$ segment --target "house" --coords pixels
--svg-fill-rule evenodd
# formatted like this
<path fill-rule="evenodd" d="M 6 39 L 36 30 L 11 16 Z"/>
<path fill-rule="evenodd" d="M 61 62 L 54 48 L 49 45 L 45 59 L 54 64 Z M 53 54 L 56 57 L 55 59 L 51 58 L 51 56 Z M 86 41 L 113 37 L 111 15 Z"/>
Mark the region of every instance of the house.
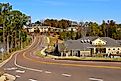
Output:
<path fill-rule="evenodd" d="M 34 32 L 34 31 L 39 29 L 40 32 L 49 32 L 47 31 L 54 32 L 63 32 L 63 29 L 54 27 L 46 26 L 34 25 L 30 28 L 29 27 L 29 32 Z"/>
<path fill-rule="evenodd" d="M 105 56 L 106 55 L 111 55 L 109 54 L 114 55 L 121 55 L 121 45 L 119 40 L 117 40 L 107 37 L 100 37 L 96 36 L 98 37 L 83 37 L 77 40 L 68 40 L 66 41 L 62 44 L 58 44 L 58 49 L 60 52 L 61 56 L 80 56 L 78 57 L 83 56 L 94 56 L 98 54 L 101 54 Z"/>
<path fill-rule="evenodd" d="M 68 31 L 72 31 L 77 32 L 77 27 L 69 27 L 65 30 Z"/>
<path fill-rule="evenodd" d="M 50 27 L 51 26 L 38 26 L 38 27 L 41 33 L 42 32 L 48 32 L 48 31 Z"/>

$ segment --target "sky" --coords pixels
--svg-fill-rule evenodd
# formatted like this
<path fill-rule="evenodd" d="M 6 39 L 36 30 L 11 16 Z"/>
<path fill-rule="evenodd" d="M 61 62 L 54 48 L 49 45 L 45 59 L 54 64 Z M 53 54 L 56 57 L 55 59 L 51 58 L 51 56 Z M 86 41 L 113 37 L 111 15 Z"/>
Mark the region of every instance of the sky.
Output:
<path fill-rule="evenodd" d="M 121 0 L 0 0 L 0 2 L 8 2 L 12 5 L 14 10 L 19 10 L 26 14 L 31 16 L 32 18 L 32 22 L 34 22 L 38 20 L 43 20 L 47 18 L 60 19 L 68 19 L 74 21 L 79 21 L 83 22 L 87 21 L 91 21 L 99 23 L 103 22 L 101 21 L 104 20 L 113 20 L 117 22 L 117 23 L 121 23 Z"/>

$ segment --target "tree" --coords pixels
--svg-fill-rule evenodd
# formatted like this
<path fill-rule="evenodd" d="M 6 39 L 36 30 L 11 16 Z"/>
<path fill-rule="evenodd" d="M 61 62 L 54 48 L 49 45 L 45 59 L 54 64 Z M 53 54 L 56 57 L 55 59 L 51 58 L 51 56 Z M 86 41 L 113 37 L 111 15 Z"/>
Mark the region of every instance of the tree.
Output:
<path fill-rule="evenodd" d="M 21 12 L 17 10 L 12 10 L 12 6 L 8 3 L 0 3 L 0 26 L 4 29 L 0 32 L 3 32 L 3 37 L 2 35 L 3 39 L 4 49 L 6 49 L 9 54 L 9 47 L 12 48 L 17 48 L 18 46 L 18 42 L 20 42 L 20 33 L 23 32 L 23 28 L 22 30 L 23 25 L 25 25 L 28 20 L 28 17 L 24 14 Z"/>
<path fill-rule="evenodd" d="M 10 20 L 10 11 L 12 10 L 12 6 L 8 3 L 4 4 L 5 3 L 1 3 L 0 6 L 0 14 L 2 19 L 1 22 L 2 20 L 3 32 L 3 39 L 4 49 L 7 49 L 8 54 L 9 52 L 9 34 L 8 36 L 5 34 L 9 33 L 9 31 L 7 32 L 5 31 L 9 29 L 11 23 Z M 7 38 L 7 42 L 6 44 L 6 40 Z"/>
<path fill-rule="evenodd" d="M 90 22 L 89 25 L 89 30 L 91 31 L 88 32 L 89 36 L 98 36 L 100 32 L 98 24 L 96 22 L 92 23 L 94 22 Z"/>

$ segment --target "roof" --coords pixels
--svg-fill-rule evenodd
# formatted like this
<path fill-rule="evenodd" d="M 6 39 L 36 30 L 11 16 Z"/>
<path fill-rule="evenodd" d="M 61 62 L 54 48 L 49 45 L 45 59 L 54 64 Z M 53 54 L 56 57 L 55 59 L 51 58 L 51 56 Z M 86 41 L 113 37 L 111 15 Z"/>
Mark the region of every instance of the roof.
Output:
<path fill-rule="evenodd" d="M 49 28 L 51 26 L 38 26 L 38 28 Z"/>
<path fill-rule="evenodd" d="M 81 40 L 79 41 L 84 40 L 88 40 L 92 41 L 100 37 L 97 36 L 90 36 L 86 37 L 83 37 L 77 40 Z"/>
<path fill-rule="evenodd" d="M 67 50 L 90 50 L 89 48 L 96 47 L 90 43 L 88 42 L 88 43 L 82 43 L 81 40 L 88 40 L 89 39 L 90 41 L 96 40 L 97 38 L 99 38 L 99 37 L 85 37 L 85 39 L 84 38 L 81 38 L 77 40 L 68 40 L 61 44 L 58 44 L 59 45 L 59 50 L 62 51 L 66 48 Z M 106 45 L 103 46 L 103 47 L 121 47 L 121 45 L 120 44 L 121 44 L 121 40 L 119 40 L 117 41 L 117 40 L 108 37 L 100 37 L 100 39 L 104 40 L 104 41 L 108 41 L 106 42 Z M 119 43 L 120 42 L 120 43 Z"/>
<path fill-rule="evenodd" d="M 100 38 L 106 41 L 107 41 L 105 46 L 110 47 L 120 47 L 119 41 L 118 43 L 116 40 L 109 37 L 102 37 Z"/>
<path fill-rule="evenodd" d="M 65 44 L 67 48 L 67 49 L 72 50 L 70 49 L 77 50 L 90 50 L 87 48 L 91 46 L 91 44 L 87 43 L 81 43 L 80 41 L 76 40 L 69 40 L 65 42 Z"/>
<path fill-rule="evenodd" d="M 93 41 L 99 38 L 103 40 L 104 41 L 106 41 L 106 45 L 104 46 L 111 47 L 119 47 L 121 43 L 121 40 L 118 40 L 118 43 L 117 40 L 113 39 L 109 37 L 100 37 L 96 36 L 92 37 L 90 36 L 88 37 L 83 37 L 77 40 L 80 40 L 78 41 L 84 40 L 88 40 Z"/>
<path fill-rule="evenodd" d="M 121 45 L 121 40 L 116 40 L 120 45 Z"/>

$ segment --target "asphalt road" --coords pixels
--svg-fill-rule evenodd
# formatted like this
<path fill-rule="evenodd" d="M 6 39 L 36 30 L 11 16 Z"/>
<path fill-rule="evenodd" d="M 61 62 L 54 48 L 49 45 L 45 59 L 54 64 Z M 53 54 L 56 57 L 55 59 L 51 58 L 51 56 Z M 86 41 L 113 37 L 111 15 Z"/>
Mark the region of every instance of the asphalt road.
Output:
<path fill-rule="evenodd" d="M 77 61 L 67 61 L 55 60 L 47 58 L 43 58 L 37 57 L 34 53 L 38 50 L 44 49 L 42 48 L 47 45 L 45 36 L 37 36 L 35 39 L 35 40 L 30 47 L 19 52 L 14 55 L 13 56 L 10 61 L 7 62 L 2 68 L 8 73 L 16 76 L 17 77 L 16 81 L 121 81 L 121 63 L 113 62 L 114 63 L 108 62 L 91 62 L 87 61 L 85 62 L 81 61 L 75 62 Z"/>

